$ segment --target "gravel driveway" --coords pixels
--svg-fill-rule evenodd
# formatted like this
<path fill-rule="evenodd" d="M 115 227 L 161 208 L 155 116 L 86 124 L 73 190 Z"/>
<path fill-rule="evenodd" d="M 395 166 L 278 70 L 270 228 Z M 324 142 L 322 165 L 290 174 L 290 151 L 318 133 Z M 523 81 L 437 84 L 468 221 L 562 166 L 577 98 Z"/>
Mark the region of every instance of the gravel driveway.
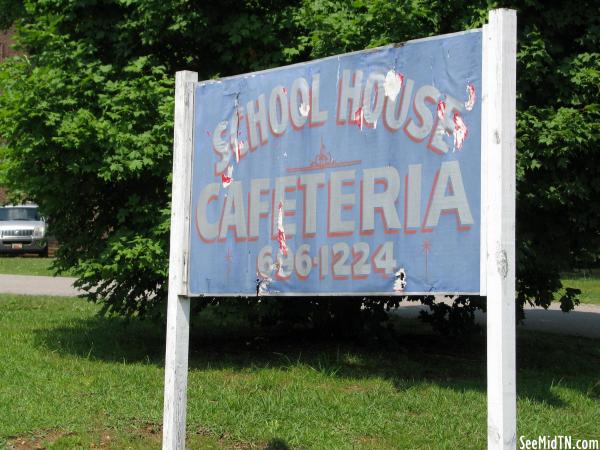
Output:
<path fill-rule="evenodd" d="M 73 282 L 77 279 L 66 277 L 32 276 L 14 275 L 8 275 L 0 274 L 0 293 L 31 295 L 69 296 L 77 296 L 79 291 L 72 286 Z"/>

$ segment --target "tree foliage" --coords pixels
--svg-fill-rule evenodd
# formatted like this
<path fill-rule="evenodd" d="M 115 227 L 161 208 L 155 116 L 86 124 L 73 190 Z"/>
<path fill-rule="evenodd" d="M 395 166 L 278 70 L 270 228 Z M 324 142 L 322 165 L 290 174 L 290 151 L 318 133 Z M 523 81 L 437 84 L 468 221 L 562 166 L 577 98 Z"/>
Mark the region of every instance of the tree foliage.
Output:
<path fill-rule="evenodd" d="M 21 11 L 17 17 L 18 43 L 27 55 L 5 63 L 0 71 L 0 134 L 4 139 L 1 152 L 1 176 L 15 192 L 21 191 L 40 204 L 52 220 L 52 229 L 61 244 L 58 256 L 60 269 L 72 268 L 91 300 L 103 302 L 107 311 L 127 315 L 157 313 L 166 295 L 170 206 L 170 178 L 172 159 L 173 72 L 184 68 L 196 70 L 204 78 L 284 63 L 281 44 L 286 38 L 285 21 L 280 18 L 281 10 L 266 2 L 118 1 L 5 1 L 3 24 L 15 19 L 11 11 Z"/>
<path fill-rule="evenodd" d="M 59 268 L 72 267 L 92 301 L 102 301 L 107 311 L 128 315 L 158 313 L 166 295 L 172 130 L 173 72 L 184 69 L 197 71 L 201 79 L 230 75 L 415 38 L 478 27 L 485 22 L 488 9 L 504 5 L 518 9 L 518 293 L 521 306 L 527 301 L 546 306 L 558 296 L 567 311 L 576 301 L 576 291 L 561 289 L 558 273 L 566 268 L 597 263 L 600 237 L 599 209 L 600 165 L 594 163 L 599 133 L 600 26 L 593 2 L 546 2 L 527 0 L 511 3 L 496 2 L 352 0 L 305 0 L 300 2 L 265 0 L 191 2 L 187 0 L 0 0 L 0 27 L 16 22 L 18 42 L 27 55 L 11 59 L 0 67 L 0 135 L 4 138 L 0 155 L 0 178 L 14 190 L 24 191 L 52 217 L 54 232 L 60 241 Z M 323 301 L 308 298 L 299 312 L 270 301 L 269 312 L 319 321 L 323 313 L 333 323 L 341 316 L 335 302 L 324 308 Z M 474 308 L 483 306 L 479 299 L 458 299 L 452 310 L 425 299 L 435 309 L 430 321 L 440 324 L 450 316 L 469 317 Z M 369 307 L 377 321 L 388 302 L 372 300 Z"/>

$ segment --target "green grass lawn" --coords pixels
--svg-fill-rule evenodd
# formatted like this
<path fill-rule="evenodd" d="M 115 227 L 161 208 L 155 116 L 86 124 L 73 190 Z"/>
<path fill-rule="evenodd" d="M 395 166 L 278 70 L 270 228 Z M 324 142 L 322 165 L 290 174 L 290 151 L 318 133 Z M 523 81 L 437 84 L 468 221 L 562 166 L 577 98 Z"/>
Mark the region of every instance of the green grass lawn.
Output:
<path fill-rule="evenodd" d="M 600 276 L 596 275 L 593 277 L 576 277 L 571 274 L 569 274 L 561 280 L 564 286 L 576 288 L 580 289 L 582 291 L 580 298 L 581 303 L 600 305 Z"/>
<path fill-rule="evenodd" d="M 51 267 L 52 263 L 54 262 L 54 258 L 40 258 L 36 256 L 0 256 L 0 274 L 23 275 L 36 275 L 50 277 L 55 276 Z M 70 277 L 71 273 L 62 273 L 56 276 L 63 277 Z"/>
<path fill-rule="evenodd" d="M 477 449 L 486 448 L 486 396 L 485 337 L 465 341 L 435 335 L 417 321 L 401 321 L 398 342 L 393 345 L 323 341 L 302 333 L 257 339 L 227 330 L 219 332 L 205 324 L 191 335 L 188 414 L 188 448 L 264 448 Z M 0 444 L 53 449 L 94 448 L 160 448 L 161 431 L 164 347 L 163 327 L 149 322 L 126 323 L 123 319 L 97 317 L 98 307 L 77 299 L 1 295 L 0 308 Z M 518 339 L 518 434 L 531 438 L 541 435 L 571 435 L 575 438 L 600 438 L 600 340 L 522 332 Z"/>
<path fill-rule="evenodd" d="M 22 256 L 2 256 L 0 259 L 0 274 L 30 275 L 41 276 L 54 276 L 54 272 L 50 267 L 54 261 L 54 258 L 42 258 L 30 256 L 20 257 Z M 71 276 L 68 274 L 62 274 L 58 276 Z"/>

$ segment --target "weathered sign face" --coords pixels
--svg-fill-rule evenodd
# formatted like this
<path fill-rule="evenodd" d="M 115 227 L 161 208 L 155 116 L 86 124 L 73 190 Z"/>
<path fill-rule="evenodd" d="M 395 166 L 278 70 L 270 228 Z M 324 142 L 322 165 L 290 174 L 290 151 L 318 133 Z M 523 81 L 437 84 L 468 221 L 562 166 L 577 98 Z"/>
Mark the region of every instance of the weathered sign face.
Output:
<path fill-rule="evenodd" d="M 189 270 L 190 295 L 287 295 L 306 294 L 383 295 L 429 293 L 476 293 L 480 292 L 481 115 L 478 94 L 481 90 L 481 32 L 476 30 L 318 60 L 298 65 L 201 83 L 196 86 Z"/>

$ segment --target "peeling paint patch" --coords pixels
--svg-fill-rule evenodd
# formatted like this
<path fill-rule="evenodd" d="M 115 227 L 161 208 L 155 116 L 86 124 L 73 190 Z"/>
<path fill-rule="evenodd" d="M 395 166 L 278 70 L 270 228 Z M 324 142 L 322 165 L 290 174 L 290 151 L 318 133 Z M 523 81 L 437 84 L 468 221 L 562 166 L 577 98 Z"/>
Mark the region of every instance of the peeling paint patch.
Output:
<path fill-rule="evenodd" d="M 283 255 L 287 257 L 288 252 L 287 251 L 287 247 L 285 234 L 283 226 L 283 206 L 282 202 L 279 202 L 278 209 L 278 217 L 277 221 L 278 231 L 278 237 L 279 249 Z"/>
<path fill-rule="evenodd" d="M 355 113 L 354 118 L 354 120 L 361 130 L 363 129 L 364 115 L 364 111 L 362 107 L 359 107 Z"/>
<path fill-rule="evenodd" d="M 468 99 L 465 103 L 465 107 L 467 111 L 471 111 L 473 108 L 475 104 L 476 100 L 476 94 L 475 87 L 473 83 L 469 82 L 466 88 L 468 95 Z"/>
<path fill-rule="evenodd" d="M 406 277 L 405 269 L 404 268 L 400 268 L 395 274 L 395 279 L 393 288 L 395 292 L 400 292 L 404 290 L 407 284 Z"/>
<path fill-rule="evenodd" d="M 440 121 L 444 121 L 446 113 L 446 104 L 443 100 L 439 100 L 437 107 L 437 115 Z"/>
<path fill-rule="evenodd" d="M 270 283 L 271 285 L 272 280 L 271 278 L 262 276 L 261 274 L 257 273 L 256 284 L 256 295 L 259 296 L 264 295 L 268 295 L 269 293 Z"/>
<path fill-rule="evenodd" d="M 235 153 L 236 163 L 240 164 L 239 163 L 241 158 L 241 154 L 240 143 L 236 140 L 234 143 L 235 149 Z"/>
<path fill-rule="evenodd" d="M 229 165 L 227 170 L 227 174 L 223 173 L 222 175 L 221 173 L 221 179 L 223 188 L 227 188 L 232 183 L 233 179 L 232 175 L 233 171 L 233 166 Z"/>
<path fill-rule="evenodd" d="M 497 270 L 499 272 L 503 279 L 506 279 L 508 272 L 508 260 L 506 251 L 502 249 L 499 249 L 496 255 Z"/>
<path fill-rule="evenodd" d="M 384 88 L 385 96 L 388 97 L 391 101 L 395 101 L 402 87 L 404 80 L 404 75 L 400 73 L 396 73 L 394 69 L 390 69 L 387 73 L 383 84 Z"/>
<path fill-rule="evenodd" d="M 234 142 L 235 148 L 235 152 L 236 162 L 239 164 L 241 157 L 242 151 L 244 150 L 245 144 L 243 140 L 239 140 L 238 142 L 237 138 Z"/>
<path fill-rule="evenodd" d="M 460 151 L 465 140 L 468 136 L 468 129 L 466 125 L 462 119 L 459 112 L 455 112 L 453 117 L 454 127 L 454 147 L 453 151 Z"/>
<path fill-rule="evenodd" d="M 302 116 L 304 117 L 308 117 L 310 110 L 310 105 L 305 103 L 302 103 L 299 107 L 299 111 Z"/>

